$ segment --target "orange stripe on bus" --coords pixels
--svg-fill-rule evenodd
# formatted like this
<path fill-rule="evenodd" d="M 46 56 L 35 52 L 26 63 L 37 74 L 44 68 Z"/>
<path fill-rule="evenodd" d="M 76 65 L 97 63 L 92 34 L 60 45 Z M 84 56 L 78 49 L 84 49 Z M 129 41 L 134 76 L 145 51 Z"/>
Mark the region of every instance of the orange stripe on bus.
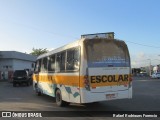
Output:
<path fill-rule="evenodd" d="M 70 76 L 54 75 L 56 76 L 52 75 L 35 75 L 34 73 L 33 78 L 34 81 L 45 82 L 52 84 L 59 84 L 72 86 L 84 88 L 85 87 L 84 80 L 84 76 Z M 107 82 L 109 81 L 105 82 L 101 82 L 97 83 L 98 82 L 92 83 L 90 83 L 91 88 L 92 87 L 107 86 L 114 86 L 125 85 L 129 84 L 129 77 L 127 81 L 121 81 Z M 117 80 L 119 76 L 120 75 L 115 75 L 115 79 Z M 88 77 L 91 78 L 91 76 Z M 130 76 L 129 74 L 128 76 Z"/>

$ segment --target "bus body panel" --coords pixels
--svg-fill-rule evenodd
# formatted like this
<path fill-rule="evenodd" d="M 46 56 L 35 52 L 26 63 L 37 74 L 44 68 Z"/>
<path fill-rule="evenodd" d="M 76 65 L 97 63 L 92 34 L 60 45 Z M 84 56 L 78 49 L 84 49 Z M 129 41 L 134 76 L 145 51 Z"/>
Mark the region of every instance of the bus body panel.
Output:
<path fill-rule="evenodd" d="M 57 88 L 61 90 L 62 95 L 62 99 L 65 101 L 69 102 L 80 103 L 80 97 L 79 80 L 79 72 L 73 74 L 72 73 L 68 74 L 70 73 L 62 73 L 64 74 L 57 73 L 53 75 L 53 74 L 40 73 L 39 75 L 34 75 L 33 87 L 34 86 L 36 85 L 34 84 L 37 84 L 43 94 L 46 94 L 50 96 L 55 97 L 55 91 Z M 40 77 L 37 77 L 38 76 Z"/>
<path fill-rule="evenodd" d="M 81 103 L 89 103 L 103 101 L 113 100 L 120 99 L 128 99 L 132 98 L 131 93 L 132 95 L 132 87 L 127 90 L 120 91 L 116 91 L 100 92 L 101 93 L 97 92 L 93 92 L 95 93 L 88 91 L 84 90 L 86 89 L 81 89 L 81 95 L 82 93 L 81 99 Z"/>
<path fill-rule="evenodd" d="M 81 57 L 81 61 L 83 61 L 81 67 L 81 73 L 80 71 L 81 76 L 83 76 L 87 75 L 89 79 L 90 85 L 90 90 L 85 89 L 85 88 L 84 84 L 80 86 L 84 86 L 81 89 L 81 103 L 86 103 L 111 100 L 119 99 L 132 98 L 132 81 L 130 81 L 131 75 L 130 57 L 129 54 L 128 49 L 126 45 L 124 45 L 124 42 L 118 41 L 118 43 L 114 43 L 114 40 L 109 40 L 110 45 L 108 50 L 107 47 L 104 47 L 105 42 L 104 42 L 102 47 L 99 49 L 101 49 L 97 55 L 96 59 L 96 54 L 92 53 L 91 56 L 93 59 L 95 56 L 95 59 L 99 60 L 98 57 L 101 53 L 101 51 L 105 51 L 102 49 L 106 49 L 108 53 L 109 55 L 111 54 L 115 59 L 114 53 L 119 52 L 118 55 L 117 53 L 119 59 L 114 61 L 114 58 L 112 61 L 111 56 L 108 56 L 111 58 L 107 59 L 110 60 L 107 64 L 104 64 L 100 66 L 95 67 L 94 64 L 90 65 L 89 63 L 88 65 L 88 52 L 87 48 L 91 43 L 91 46 L 94 46 L 94 44 L 91 39 L 88 39 L 84 40 L 81 47 L 83 51 L 80 51 L 84 54 Z M 125 58 L 126 56 L 127 60 L 125 61 L 119 57 L 123 52 L 121 51 L 124 51 L 123 57 Z M 82 77 L 80 81 L 82 81 L 79 83 L 84 83 L 84 78 Z M 103 60 L 107 60 L 104 55 L 102 59 Z M 90 42 L 87 46 L 86 43 L 90 40 Z M 117 51 L 114 51 L 114 48 L 115 47 Z M 98 43 L 98 39 L 97 38 L 96 42 Z M 89 51 L 94 51 L 94 49 L 93 49 Z M 111 64 L 113 60 L 114 64 Z M 119 51 L 118 50 L 118 49 L 123 49 Z M 99 40 L 103 40 L 105 39 L 101 39 Z M 117 48 L 117 46 L 121 46 L 119 47 Z M 109 52 L 108 51 L 111 51 L 111 53 Z M 114 47 L 111 47 L 113 45 Z M 95 63 L 97 62 L 98 63 L 96 60 Z M 101 63 L 105 61 L 100 62 Z"/>
<path fill-rule="evenodd" d="M 101 68 L 89 68 L 88 72 L 90 80 L 91 84 L 90 82 L 91 88 L 91 92 L 100 92 L 113 91 L 124 90 L 128 89 L 129 85 L 129 80 L 130 72 L 129 74 L 130 68 L 128 67 L 105 67 Z M 107 87 L 104 87 L 105 86 Z"/>

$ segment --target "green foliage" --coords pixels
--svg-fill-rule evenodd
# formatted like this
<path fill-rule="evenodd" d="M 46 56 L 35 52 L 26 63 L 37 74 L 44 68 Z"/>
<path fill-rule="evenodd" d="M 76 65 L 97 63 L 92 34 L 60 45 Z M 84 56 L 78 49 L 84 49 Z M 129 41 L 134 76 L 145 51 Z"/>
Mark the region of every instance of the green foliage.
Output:
<path fill-rule="evenodd" d="M 45 47 L 45 49 L 40 48 L 38 49 L 33 48 L 31 53 L 30 54 L 35 56 L 39 56 L 40 55 L 48 52 L 48 51 Z"/>

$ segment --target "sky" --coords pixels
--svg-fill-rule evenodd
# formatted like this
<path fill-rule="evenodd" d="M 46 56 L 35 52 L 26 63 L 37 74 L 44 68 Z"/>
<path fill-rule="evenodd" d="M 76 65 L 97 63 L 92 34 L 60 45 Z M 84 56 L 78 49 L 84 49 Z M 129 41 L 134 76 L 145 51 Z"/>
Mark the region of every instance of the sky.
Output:
<path fill-rule="evenodd" d="M 160 64 L 160 10 L 160 0 L 0 0 L 0 51 L 16 51 L 30 53 L 33 48 L 46 48 L 50 50 L 54 49 L 74 41 L 80 38 L 82 34 L 87 34 L 109 32 L 115 32 L 115 38 L 120 39 L 125 41 L 128 46 L 131 58 L 132 67 L 147 66 L 151 63 L 153 65 Z"/>

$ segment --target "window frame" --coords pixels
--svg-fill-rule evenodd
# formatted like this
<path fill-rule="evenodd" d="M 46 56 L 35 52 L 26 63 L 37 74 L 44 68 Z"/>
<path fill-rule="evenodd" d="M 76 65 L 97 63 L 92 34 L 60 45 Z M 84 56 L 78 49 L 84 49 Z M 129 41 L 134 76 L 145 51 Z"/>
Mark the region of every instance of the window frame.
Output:
<path fill-rule="evenodd" d="M 33 71 L 40 73 L 38 72 L 57 73 L 67 73 L 76 72 L 80 71 L 81 57 L 81 51 L 80 46 L 75 46 L 77 47 L 73 47 L 59 52 L 52 54 L 49 55 L 44 57 L 37 60 L 35 66 L 35 70 Z M 76 49 L 78 52 L 78 56 L 79 54 L 78 59 L 78 63 L 79 61 L 78 65 L 78 69 L 68 70 L 67 67 L 67 59 L 68 55 L 67 52 L 71 50 L 74 50 L 74 54 Z M 54 69 L 53 71 L 49 70 L 49 65 L 51 61 L 50 62 L 50 58 L 53 56 L 55 57 L 54 60 L 55 66 L 54 64 Z M 44 59 L 47 59 L 47 64 L 46 62 L 47 66 L 47 69 L 45 70 L 44 71 L 43 64 Z M 62 65 L 62 59 L 63 61 L 62 57 L 63 53 L 64 53 L 64 66 L 63 64 L 64 69 L 63 70 L 61 69 Z M 58 55 L 62 56 L 60 57 L 60 62 L 58 59 L 57 61 Z M 36 71 L 36 66 L 38 63 L 38 71 Z M 58 65 L 57 67 L 58 63 L 60 63 L 59 66 Z M 74 63 L 75 65 L 75 60 Z"/>
<path fill-rule="evenodd" d="M 47 67 L 48 73 L 55 73 L 56 69 L 56 54 L 51 54 L 53 55 L 49 55 L 48 58 L 48 69 Z M 53 61 L 54 63 L 54 70 L 50 70 L 49 71 L 49 66 L 50 68 L 51 69 L 52 61 L 49 60 L 52 58 L 55 60 Z M 53 58 L 53 57 L 54 57 L 55 58 Z M 49 64 L 50 64 L 51 65 L 49 65 Z"/>
<path fill-rule="evenodd" d="M 35 63 L 34 72 L 37 73 L 41 72 L 41 65 L 42 59 L 38 59 Z M 37 65 L 38 65 L 38 66 L 37 67 Z"/>
<path fill-rule="evenodd" d="M 78 47 L 74 47 L 66 50 L 67 57 L 66 58 L 66 72 L 76 72 L 80 70 L 81 56 L 80 52 L 81 54 L 80 47 L 81 46 L 76 46 Z M 74 52 L 75 53 L 75 50 L 78 50 L 78 56 L 79 54 L 78 58 L 79 66 L 78 64 L 78 69 L 73 68 L 75 69 L 72 70 L 68 70 L 67 67 L 68 60 L 67 62 L 68 58 L 67 60 L 68 56 L 68 51 L 70 51 L 73 50 Z M 75 64 L 75 60 L 73 64 L 74 64 L 73 67 Z M 74 54 L 73 59 L 75 55 L 75 54 Z"/>
<path fill-rule="evenodd" d="M 48 57 L 47 56 L 41 59 L 41 65 L 40 72 L 48 72 Z M 43 64 L 45 58 L 46 60 L 46 68 L 47 66 L 46 70 L 44 64 L 43 66 L 44 62 Z"/>
<path fill-rule="evenodd" d="M 55 62 L 55 72 L 58 73 L 62 73 L 66 71 L 66 50 L 56 53 Z M 65 56 L 64 63 L 64 70 L 61 69 L 62 61 L 62 54 L 63 52 Z M 57 60 L 58 57 L 56 56 L 60 55 L 60 60 Z M 59 68 L 57 67 L 57 63 L 60 63 L 59 66 Z M 58 61 L 59 62 L 57 62 L 57 61 Z"/>

